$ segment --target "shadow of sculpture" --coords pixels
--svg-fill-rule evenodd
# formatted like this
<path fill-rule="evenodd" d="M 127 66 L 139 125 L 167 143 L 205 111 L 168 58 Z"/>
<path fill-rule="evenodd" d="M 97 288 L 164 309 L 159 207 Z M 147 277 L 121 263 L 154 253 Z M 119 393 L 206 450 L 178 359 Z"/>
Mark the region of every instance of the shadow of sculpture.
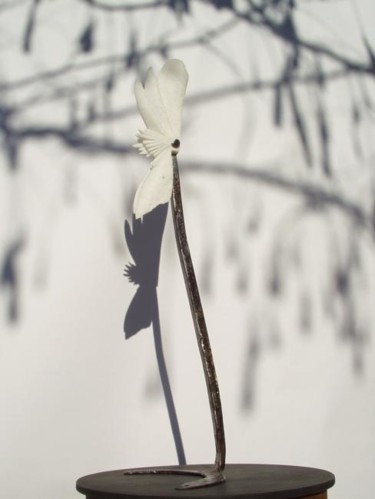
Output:
<path fill-rule="evenodd" d="M 168 208 L 168 203 L 157 207 L 141 219 L 135 219 L 133 214 L 132 228 L 126 220 L 124 229 L 126 242 L 134 262 L 126 265 L 124 275 L 138 287 L 125 315 L 124 326 L 125 338 L 129 339 L 143 329 L 152 326 L 155 349 L 160 377 L 179 464 L 184 465 L 186 461 L 182 439 L 168 374 L 163 350 L 157 292 L 161 245 Z"/>

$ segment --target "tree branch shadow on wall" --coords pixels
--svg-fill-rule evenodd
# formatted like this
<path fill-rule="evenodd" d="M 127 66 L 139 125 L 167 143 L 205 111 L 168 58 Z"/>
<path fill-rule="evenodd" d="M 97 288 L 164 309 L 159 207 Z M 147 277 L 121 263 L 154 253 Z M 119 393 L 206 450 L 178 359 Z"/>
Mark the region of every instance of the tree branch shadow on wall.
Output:
<path fill-rule="evenodd" d="M 7 318 L 10 323 L 16 323 L 19 317 L 20 287 L 19 278 L 18 259 L 22 251 L 25 244 L 25 238 L 23 234 L 20 234 L 16 240 L 11 242 L 4 252 L 3 259 L 0 266 L 0 290 L 8 290 L 7 313 Z"/>
<path fill-rule="evenodd" d="M 89 7 L 77 37 L 68 30 L 65 34 L 72 54 L 67 63 L 40 68 L 38 64 L 23 77 L 14 79 L 6 64 L 1 75 L 0 128 L 3 155 L 10 177 L 24 167 L 22 152 L 25 144 L 57 139 L 66 148 L 86 156 L 108 155 L 127 159 L 134 151 L 121 134 L 121 141 L 109 128 L 114 123 L 125 123 L 136 114 L 136 106 L 117 98 L 123 83 L 129 76 L 142 80 L 151 56 L 163 60 L 184 50 L 202 49 L 215 54 L 219 61 L 236 75 L 242 74 L 245 47 L 239 46 L 240 63 L 222 48 L 221 37 L 240 26 L 248 25 L 249 32 L 262 29 L 266 42 L 283 44 L 283 58 L 270 76 L 256 68 L 262 52 L 254 54 L 254 72 L 244 78 L 221 82 L 214 88 L 200 88 L 186 98 L 186 109 L 192 109 L 233 96 L 251 93 L 255 95 L 271 94 L 267 109 L 277 130 L 289 125 L 299 144 L 304 160 L 302 167 L 312 171 L 312 179 L 283 174 L 283 161 L 272 171 L 249 169 L 249 165 L 220 164 L 201 161 L 183 165 L 186 174 L 212 174 L 213 178 L 227 173 L 239 179 L 303 196 L 310 206 L 322 206 L 321 217 L 326 216 L 325 207 L 340 210 L 357 229 L 354 245 L 358 248 L 360 265 L 346 263 L 347 255 L 341 256 L 330 269 L 330 286 L 327 299 L 327 313 L 332 315 L 331 323 L 339 338 L 352 346 L 355 372 L 360 373 L 363 367 L 363 355 L 368 334 L 355 321 L 361 310 L 357 304 L 355 282 L 358 274 L 367 272 L 360 251 L 360 244 L 374 229 L 374 195 L 367 204 L 366 196 L 349 198 L 338 189 L 331 190 L 329 182 L 324 188 L 314 184 L 314 176 L 320 170 L 326 180 L 345 177 L 333 162 L 332 148 L 335 132 L 328 92 L 336 81 L 349 83 L 345 116 L 351 129 L 350 140 L 359 164 L 363 162 L 366 149 L 362 128 L 371 116 L 375 105 L 367 86 L 375 74 L 374 51 L 360 25 L 365 57 L 348 53 L 328 37 L 314 40 L 307 39 L 299 26 L 298 14 L 303 6 L 291 0 L 249 2 L 240 8 L 231 0 L 212 0 L 205 2 L 215 10 L 226 9 L 228 18 L 191 35 L 187 32 L 181 39 L 175 41 L 173 28 L 157 37 L 151 29 L 146 44 L 141 43 L 134 18 L 124 16 L 125 47 L 118 53 L 109 46 L 107 53 L 99 35 L 99 25 L 109 13 L 117 16 L 133 11 L 151 10 L 153 15 L 163 9 L 174 13 L 178 30 L 184 33 L 183 16 L 192 18 L 197 14 L 190 7 L 194 2 L 161 0 L 153 3 L 108 5 L 104 2 L 86 2 Z M 126 274 L 138 287 L 129 308 L 124 326 L 127 339 L 152 324 L 161 378 L 169 385 L 163 354 L 157 296 L 157 281 L 163 225 L 154 213 L 141 222 L 133 220 L 133 234 L 129 224 L 124 229 L 138 259 L 127 267 Z M 22 303 L 19 299 L 24 268 L 16 266 L 27 244 L 19 245 L 9 238 L 0 261 L 0 291 L 10 296 L 6 310 L 8 322 L 16 324 L 22 315 Z M 0 9 L 2 15 L 22 3 L 29 4 L 29 10 L 15 46 L 17 58 L 21 55 L 28 64 L 39 57 L 34 37 L 39 21 L 37 10 L 45 7 L 44 3 L 27 0 L 23 2 L 9 2 Z M 254 392 L 256 367 L 262 360 L 263 348 L 259 323 L 256 329 L 249 328 L 249 343 L 244 362 L 244 406 L 254 407 L 250 394 Z M 275 250 L 271 250 L 270 264 L 264 275 L 271 274 L 269 293 L 274 303 L 281 302 L 283 284 L 291 270 L 278 250 L 280 243 L 275 236 Z M 301 332 L 313 331 L 311 302 L 306 290 L 297 303 L 301 310 Z M 250 280 L 245 271 L 250 262 L 235 255 L 232 259 L 239 277 L 236 292 L 244 297 Z M 203 293 L 210 288 L 212 277 L 212 255 L 207 251 L 202 265 Z M 37 113 L 40 105 L 49 105 L 52 117 L 56 105 L 65 107 L 65 121 L 45 119 L 45 112 Z M 234 224 L 228 242 L 232 246 L 244 247 L 247 235 Z M 98 126 L 108 126 L 103 135 L 95 133 Z M 35 122 L 27 119 L 29 111 L 39 116 Z M 160 223 L 160 235 L 156 230 L 148 220 Z M 170 390 L 163 386 L 167 404 Z M 286 238 L 287 232 L 280 231 L 280 240 Z M 93 11 L 97 24 L 93 23 Z M 311 108 L 305 104 L 311 100 Z"/>

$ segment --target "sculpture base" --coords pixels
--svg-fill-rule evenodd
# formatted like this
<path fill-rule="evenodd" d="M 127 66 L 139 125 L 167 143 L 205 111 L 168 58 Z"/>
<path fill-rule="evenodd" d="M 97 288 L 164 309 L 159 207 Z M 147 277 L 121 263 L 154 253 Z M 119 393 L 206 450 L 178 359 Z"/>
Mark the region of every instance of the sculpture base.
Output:
<path fill-rule="evenodd" d="M 227 464 L 224 471 L 227 480 L 220 484 L 204 488 L 194 489 L 177 490 L 181 484 L 182 477 L 178 474 L 185 470 L 208 469 L 213 467 L 206 465 L 173 466 L 167 467 L 175 474 L 154 474 L 125 474 L 128 470 L 119 470 L 99 473 L 82 477 L 76 483 L 77 490 L 89 499 L 177 499 L 186 498 L 202 499 L 212 497 L 226 499 L 321 499 L 327 498 L 327 490 L 334 485 L 335 479 L 334 475 L 328 471 L 312 468 L 277 465 L 247 464 Z M 185 483 L 190 478 L 184 477 Z M 166 466 L 158 469 L 166 470 Z"/>

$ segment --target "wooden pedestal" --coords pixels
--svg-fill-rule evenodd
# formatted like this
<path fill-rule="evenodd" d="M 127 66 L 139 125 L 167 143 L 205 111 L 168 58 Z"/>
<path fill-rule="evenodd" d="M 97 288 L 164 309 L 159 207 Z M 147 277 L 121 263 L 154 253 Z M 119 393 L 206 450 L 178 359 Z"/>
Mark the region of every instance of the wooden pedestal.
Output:
<path fill-rule="evenodd" d="M 175 475 L 124 475 L 124 470 L 109 471 L 86 476 L 79 479 L 76 485 L 78 491 L 86 496 L 86 499 L 206 499 L 210 498 L 231 499 L 327 499 L 327 490 L 334 485 L 335 479 L 332 473 L 320 469 L 291 466 L 250 464 L 228 464 L 225 469 L 226 481 L 221 484 L 199 489 L 176 490 L 176 487 L 187 481 L 197 479 L 189 476 Z M 171 466 L 170 469 L 199 469 L 199 466 Z"/>

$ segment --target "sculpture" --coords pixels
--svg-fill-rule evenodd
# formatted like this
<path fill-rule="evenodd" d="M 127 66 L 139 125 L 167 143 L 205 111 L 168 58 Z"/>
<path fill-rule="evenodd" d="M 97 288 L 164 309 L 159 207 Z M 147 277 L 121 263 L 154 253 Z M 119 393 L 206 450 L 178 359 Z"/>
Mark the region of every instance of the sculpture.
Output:
<path fill-rule="evenodd" d="M 182 484 L 178 489 L 197 488 L 224 482 L 225 478 L 223 473 L 225 466 L 225 438 L 220 395 L 211 348 L 188 242 L 185 227 L 177 157 L 180 147 L 180 140 L 183 100 L 186 92 L 188 77 L 184 64 L 177 59 L 170 59 L 165 63 L 158 76 L 154 74 L 153 69 L 149 69 L 144 86 L 140 82 L 136 82 L 135 91 L 138 109 L 146 125 L 146 129 L 139 132 L 135 146 L 141 154 L 151 158 L 151 168 L 137 190 L 133 210 L 136 218 L 141 218 L 158 206 L 171 200 L 172 214 L 177 246 L 203 367 L 209 400 L 215 440 L 216 451 L 215 462 L 212 467 L 198 470 L 174 469 L 152 469 L 144 468 L 127 470 L 125 474 L 147 474 L 151 473 L 199 475 L 203 478 Z"/>

